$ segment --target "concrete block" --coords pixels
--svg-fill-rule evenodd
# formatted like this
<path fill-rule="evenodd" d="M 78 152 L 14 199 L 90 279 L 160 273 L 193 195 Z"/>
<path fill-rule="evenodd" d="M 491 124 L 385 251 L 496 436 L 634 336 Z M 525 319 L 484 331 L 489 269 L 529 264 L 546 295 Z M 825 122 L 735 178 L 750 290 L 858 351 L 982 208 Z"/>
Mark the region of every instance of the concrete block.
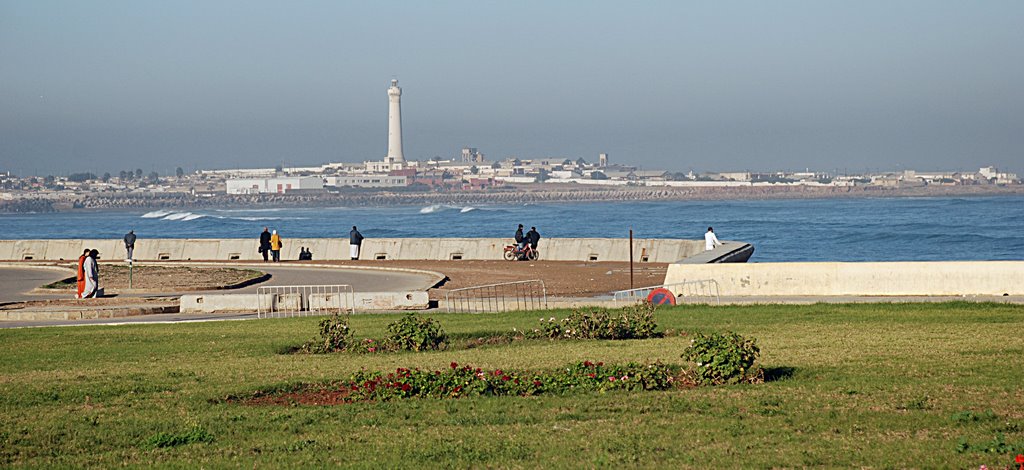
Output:
<path fill-rule="evenodd" d="M 188 294 L 180 296 L 179 305 L 179 313 L 243 312 L 247 311 L 254 312 L 258 310 L 262 300 L 263 305 L 270 306 L 273 301 L 273 295 L 269 294 L 259 294 Z"/>

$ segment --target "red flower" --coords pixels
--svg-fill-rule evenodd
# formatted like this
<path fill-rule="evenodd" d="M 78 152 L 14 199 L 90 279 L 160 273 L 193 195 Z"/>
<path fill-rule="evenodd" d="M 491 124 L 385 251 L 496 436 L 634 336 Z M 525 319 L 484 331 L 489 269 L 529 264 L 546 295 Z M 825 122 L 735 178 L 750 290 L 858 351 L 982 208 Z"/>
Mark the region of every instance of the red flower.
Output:
<path fill-rule="evenodd" d="M 613 381 L 612 382 L 616 381 L 616 377 L 612 376 L 610 378 L 609 376 L 609 381 Z"/>
<path fill-rule="evenodd" d="M 406 383 L 402 385 L 401 389 L 406 392 L 410 390 L 411 390 L 411 386 L 408 384 Z"/>
<path fill-rule="evenodd" d="M 453 390 L 454 393 L 459 393 L 461 390 L 462 389 L 461 386 L 456 386 Z"/>
<path fill-rule="evenodd" d="M 451 362 L 450 364 L 450 368 L 455 369 L 459 366 L 458 365 L 456 362 Z"/>
<path fill-rule="evenodd" d="M 599 367 L 604 365 L 603 362 L 599 362 L 598 361 L 597 366 L 599 366 Z"/>
<path fill-rule="evenodd" d="M 535 384 L 533 385 L 538 387 L 542 385 L 542 383 L 538 380 L 536 380 L 532 383 Z"/>
<path fill-rule="evenodd" d="M 500 379 L 503 381 L 509 381 L 511 378 L 509 376 L 505 375 Z"/>
<path fill-rule="evenodd" d="M 503 373 L 500 369 L 496 369 L 493 374 L 496 376 L 499 376 L 503 374 Z"/>
<path fill-rule="evenodd" d="M 593 363 L 589 361 L 585 361 L 584 364 L 584 366 L 590 368 L 588 367 L 593 367 L 594 364 Z"/>
<path fill-rule="evenodd" d="M 592 378 L 596 378 L 596 374 L 592 373 L 591 373 L 587 375 L 589 376 L 588 377 Z"/>
<path fill-rule="evenodd" d="M 1024 464 L 1024 454 L 1018 454 L 1015 459 L 1015 462 L 1019 464 Z"/>

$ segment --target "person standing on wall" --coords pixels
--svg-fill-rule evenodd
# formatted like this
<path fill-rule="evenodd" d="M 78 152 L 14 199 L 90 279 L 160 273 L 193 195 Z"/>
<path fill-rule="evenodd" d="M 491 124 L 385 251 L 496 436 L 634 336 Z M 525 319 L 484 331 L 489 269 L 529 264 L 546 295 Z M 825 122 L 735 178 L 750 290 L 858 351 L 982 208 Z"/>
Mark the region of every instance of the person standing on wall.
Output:
<path fill-rule="evenodd" d="M 718 239 L 713 230 L 713 227 L 708 227 L 707 231 L 704 236 L 705 240 L 705 250 L 708 251 L 713 250 L 717 246 L 723 245 Z"/>
<path fill-rule="evenodd" d="M 130 262 L 134 260 L 133 255 L 134 245 L 137 238 L 132 229 L 124 236 L 123 240 L 125 244 L 127 255 L 126 262 Z"/>
<path fill-rule="evenodd" d="M 280 251 L 283 246 L 283 242 L 276 229 L 272 233 L 270 237 L 269 244 L 273 262 L 280 262 Z"/>
<path fill-rule="evenodd" d="M 271 236 L 268 227 L 264 227 L 264 229 L 259 238 L 259 246 L 258 250 L 262 255 L 264 263 L 268 261 L 269 253 L 271 249 L 271 242 L 270 244 Z"/>
<path fill-rule="evenodd" d="M 83 294 L 85 289 L 86 279 L 84 269 L 84 264 L 90 253 L 90 249 L 86 248 L 78 260 L 77 273 L 76 279 L 77 283 L 76 290 L 76 298 L 78 299 L 83 298 Z"/>
<path fill-rule="evenodd" d="M 83 298 L 93 298 L 97 297 L 99 288 L 98 283 L 98 261 L 97 261 L 99 253 L 96 249 L 89 250 L 89 255 L 85 260 L 83 264 L 83 270 L 85 277 L 85 285 L 83 293 Z"/>
<path fill-rule="evenodd" d="M 353 226 L 350 232 L 350 254 L 351 260 L 358 260 L 359 258 L 361 243 L 364 238 L 358 230 L 356 226 Z"/>

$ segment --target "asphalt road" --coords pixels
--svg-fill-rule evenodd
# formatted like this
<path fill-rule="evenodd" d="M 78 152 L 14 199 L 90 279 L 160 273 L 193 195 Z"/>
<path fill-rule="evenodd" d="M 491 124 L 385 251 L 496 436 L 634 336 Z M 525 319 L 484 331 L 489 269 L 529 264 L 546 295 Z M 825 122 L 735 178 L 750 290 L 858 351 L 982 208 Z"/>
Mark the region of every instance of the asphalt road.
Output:
<path fill-rule="evenodd" d="M 37 267 L 5 267 L 0 268 L 0 303 L 16 302 L 32 300 L 67 297 L 66 295 L 47 295 L 43 296 L 26 294 L 33 289 L 75 275 L 74 271 L 70 269 L 41 268 Z M 75 296 L 72 291 L 71 297 Z"/>

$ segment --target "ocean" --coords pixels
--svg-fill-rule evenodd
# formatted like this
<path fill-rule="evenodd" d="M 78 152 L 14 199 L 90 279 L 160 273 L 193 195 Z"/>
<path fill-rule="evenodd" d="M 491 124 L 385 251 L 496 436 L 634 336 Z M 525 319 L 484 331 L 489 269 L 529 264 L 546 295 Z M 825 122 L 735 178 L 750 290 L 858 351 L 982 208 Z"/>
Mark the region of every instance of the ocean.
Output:
<path fill-rule="evenodd" d="M 536 227 L 543 237 L 628 237 L 631 228 L 636 238 L 668 238 L 701 239 L 708 226 L 713 226 L 720 239 L 750 242 L 756 247 L 751 262 L 832 261 L 1024 260 L 1024 196 L 982 197 L 886 198 L 686 201 L 573 202 L 508 205 L 276 208 L 126 211 L 122 210 L 27 214 L 0 214 L 0 239 L 120 238 L 133 228 L 142 243 L 147 238 L 256 238 L 264 226 L 278 230 L 283 237 L 346 237 L 353 224 L 368 238 L 427 237 L 512 237 L 517 224 Z"/>

